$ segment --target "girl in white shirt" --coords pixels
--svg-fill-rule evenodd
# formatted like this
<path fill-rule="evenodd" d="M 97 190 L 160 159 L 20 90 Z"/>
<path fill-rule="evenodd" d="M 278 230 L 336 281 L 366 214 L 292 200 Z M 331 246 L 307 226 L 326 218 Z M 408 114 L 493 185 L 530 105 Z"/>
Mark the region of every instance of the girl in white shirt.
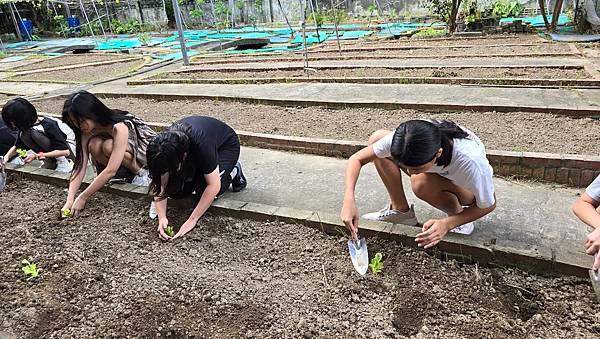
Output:
<path fill-rule="evenodd" d="M 355 201 L 355 188 L 362 165 L 373 162 L 389 194 L 390 204 L 382 210 L 364 215 L 365 219 L 398 223 L 414 226 L 418 224 L 413 205 L 408 204 L 403 188 L 401 175 L 402 171 L 410 176 L 411 187 L 416 196 L 447 214 L 446 218 L 429 220 L 423 224 L 422 231 L 415 239 L 419 246 L 429 248 L 435 245 L 450 231 L 469 235 L 473 230 L 472 222 L 486 215 L 495 209 L 496 203 L 492 179 L 493 171 L 487 160 L 484 146 L 476 135 L 450 121 L 422 120 L 411 120 L 400 124 L 395 131 L 379 130 L 369 138 L 369 145 L 350 157 L 346 170 L 344 202 L 341 213 L 342 220 L 355 238 L 358 228 L 358 211 Z"/>
<path fill-rule="evenodd" d="M 600 250 L 600 214 L 598 210 L 600 206 L 600 176 L 598 176 L 586 189 L 584 193 L 580 197 L 572 206 L 572 210 L 579 219 L 593 229 L 587 237 L 585 244 L 586 253 L 590 255 L 595 255 L 595 259 L 592 268 L 594 270 L 600 270 L 600 256 L 598 253 Z"/>

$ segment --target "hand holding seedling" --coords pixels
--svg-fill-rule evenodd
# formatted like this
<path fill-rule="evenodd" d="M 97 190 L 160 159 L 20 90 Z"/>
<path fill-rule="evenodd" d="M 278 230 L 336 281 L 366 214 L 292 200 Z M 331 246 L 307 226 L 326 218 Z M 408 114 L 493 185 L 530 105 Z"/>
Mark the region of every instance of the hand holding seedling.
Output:
<path fill-rule="evenodd" d="M 168 227 L 169 220 L 165 217 L 163 218 L 159 218 L 159 223 L 158 228 L 157 230 L 159 234 L 159 238 L 166 241 L 171 240 L 173 235 L 172 234 L 168 234 L 167 235 L 166 230 L 169 226 Z"/>
<path fill-rule="evenodd" d="M 586 249 L 586 253 L 590 255 L 594 255 L 600 251 L 600 228 L 597 228 L 587 236 L 587 240 L 585 244 Z M 596 256 L 595 261 L 592 267 L 593 270 L 597 270 L 600 269 L 600 256 Z"/>
<path fill-rule="evenodd" d="M 432 219 L 423 224 L 423 232 L 418 234 L 415 239 L 419 247 L 423 247 L 424 249 L 428 249 L 438 244 L 444 236 L 448 233 L 449 229 L 445 219 Z"/>
<path fill-rule="evenodd" d="M 85 207 L 87 200 L 86 198 L 81 195 L 79 195 L 75 200 L 71 208 L 70 207 L 71 215 L 71 216 L 76 217 L 80 214 L 80 213 Z"/>
<path fill-rule="evenodd" d="M 191 221 L 188 219 L 180 228 L 178 232 L 171 238 L 172 240 L 183 236 L 190 231 L 195 227 L 197 222 L 193 221 Z"/>

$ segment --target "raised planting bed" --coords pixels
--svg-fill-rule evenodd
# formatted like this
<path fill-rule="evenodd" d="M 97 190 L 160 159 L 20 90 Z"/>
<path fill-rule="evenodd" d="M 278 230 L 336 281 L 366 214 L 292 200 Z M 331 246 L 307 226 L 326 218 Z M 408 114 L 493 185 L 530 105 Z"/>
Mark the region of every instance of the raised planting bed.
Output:
<path fill-rule="evenodd" d="M 470 67 L 352 67 L 316 66 L 305 72 L 301 67 L 289 66 L 291 67 L 255 68 L 208 68 L 186 69 L 181 71 L 160 73 L 145 80 L 128 82 L 131 86 L 152 83 L 215 83 L 236 84 L 290 82 L 324 82 L 377 83 L 381 84 L 404 83 L 475 84 L 510 85 L 537 86 L 600 86 L 600 81 L 590 79 L 591 75 L 581 66 L 507 67 L 488 66 Z"/>
<path fill-rule="evenodd" d="M 236 129 L 255 132 L 307 137 L 365 141 L 371 133 L 382 128 L 393 129 L 404 120 L 423 118 L 450 119 L 470 129 L 480 137 L 488 149 L 502 150 L 596 155 L 600 154 L 600 139 L 600 122 L 594 119 L 586 118 L 577 119 L 545 113 L 503 112 L 473 112 L 469 111 L 447 112 L 438 112 L 408 109 L 353 108 L 331 109 L 317 106 L 305 107 L 284 107 L 228 101 L 206 100 L 177 100 L 161 101 L 150 99 L 126 98 L 106 98 L 102 100 L 109 107 L 123 109 L 152 122 L 170 123 L 189 115 L 207 115 L 223 120 Z M 34 102 L 38 111 L 61 114 L 64 99 L 54 98 Z"/>
<path fill-rule="evenodd" d="M 139 68 L 145 63 L 143 58 L 138 60 L 128 61 L 102 65 L 94 66 L 87 66 L 78 68 L 58 70 L 26 74 L 14 76 L 9 79 L 12 81 L 48 82 L 63 83 L 84 83 L 102 80 L 106 80 L 120 75 L 124 75 Z"/>
<path fill-rule="evenodd" d="M 341 55 L 336 51 L 332 51 L 323 53 L 318 51 L 312 51 L 308 53 L 308 59 L 312 61 L 321 60 L 344 60 L 379 59 L 414 58 L 478 58 L 485 57 L 489 58 L 506 57 L 543 57 L 574 56 L 573 52 L 562 48 L 557 48 L 558 52 L 546 51 L 536 51 L 530 48 L 526 49 L 520 48 L 508 48 L 474 51 L 470 48 L 461 48 L 436 51 L 435 49 L 430 49 L 394 50 L 384 49 L 357 51 L 342 51 Z M 266 53 L 239 57 L 239 55 L 233 56 L 219 55 L 193 58 L 192 64 L 214 64 L 237 63 L 263 62 L 276 61 L 303 61 L 305 56 L 301 53 Z"/>
<path fill-rule="evenodd" d="M 328 235 L 299 225 L 211 217 L 203 218 L 195 229 L 185 237 L 172 243 L 162 243 L 155 234 L 156 224 L 147 220 L 147 203 L 103 194 L 99 194 L 89 201 L 82 216 L 76 219 L 60 220 L 58 216 L 63 189 L 36 182 L 17 180 L 10 183 L 0 202 L 2 225 L 10 225 L 11 235 L 0 244 L 2 292 L 0 332 L 3 336 L 34 337 L 148 337 L 167 338 L 192 337 L 352 337 L 358 335 L 375 338 L 418 335 L 448 337 L 596 337 L 600 332 L 597 303 L 587 280 L 573 277 L 542 277 L 507 268 L 486 268 L 437 259 L 423 252 L 403 247 L 397 243 L 373 238 L 369 240 L 369 254 L 382 253 L 384 267 L 380 274 L 361 277 L 353 270 L 347 252 L 346 237 Z M 39 277 L 27 282 L 20 268 L 23 258 L 35 262 L 41 270 Z M 171 222 L 178 226 L 187 212 L 171 210 Z"/>
<path fill-rule="evenodd" d="M 132 58 L 128 55 L 92 53 L 87 53 L 85 54 L 70 54 L 52 58 L 42 61 L 11 69 L 11 71 L 16 71 L 14 72 L 33 70 L 68 66 L 84 64 L 111 61 Z"/>

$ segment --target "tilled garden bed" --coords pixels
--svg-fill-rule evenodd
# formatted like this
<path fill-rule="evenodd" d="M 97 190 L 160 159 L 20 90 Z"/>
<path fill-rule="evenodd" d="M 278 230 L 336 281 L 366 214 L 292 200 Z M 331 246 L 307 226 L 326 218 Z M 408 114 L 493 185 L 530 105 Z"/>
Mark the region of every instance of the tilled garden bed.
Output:
<path fill-rule="evenodd" d="M 62 188 L 16 178 L 0 198 L 0 224 L 9 226 L 9 235 L 1 242 L 0 335 L 31 338 L 155 337 L 159 338 L 206 337 L 280 338 L 285 337 L 349 337 L 370 338 L 419 336 L 426 337 L 514 337 L 596 337 L 600 335 L 600 309 L 587 279 L 568 277 L 542 277 L 507 268 L 485 268 L 437 259 L 428 254 L 379 239 L 369 239 L 370 254 L 382 252 L 384 268 L 379 275 L 358 276 L 350 263 L 345 237 L 327 235 L 305 227 L 277 222 L 261 222 L 219 217 L 205 217 L 188 236 L 170 243 L 162 243 L 155 234 L 156 225 L 147 219 L 147 203 L 101 194 L 91 199 L 82 215 L 76 219 L 59 220 L 58 216 L 65 194 Z M 42 270 L 38 279 L 27 282 L 21 270 L 22 259 L 34 260 Z M 180 225 L 188 211 L 171 210 L 171 224 Z"/>
<path fill-rule="evenodd" d="M 131 56 L 124 55 L 103 53 L 87 53 L 85 54 L 63 55 L 64 56 L 57 57 L 12 69 L 10 71 L 24 71 L 58 67 L 92 63 L 125 59 Z"/>
<path fill-rule="evenodd" d="M 103 100 L 109 107 L 123 109 L 152 122 L 170 123 L 188 115 L 208 115 L 222 120 L 239 130 L 285 135 L 365 141 L 371 133 L 380 128 L 392 129 L 405 120 L 423 118 L 450 119 L 474 131 L 483 141 L 488 149 L 504 150 L 599 155 L 600 151 L 600 122 L 591 118 L 576 119 L 542 113 L 508 112 L 473 112 L 469 111 L 449 112 L 431 112 L 408 109 L 351 108 L 339 109 L 332 109 L 321 107 L 284 107 L 236 102 L 211 100 L 183 100 L 161 101 L 149 99 L 125 98 L 108 98 Z M 61 114 L 64 99 L 47 99 L 33 102 L 39 111 Z"/>
<path fill-rule="evenodd" d="M 89 66 L 71 69 L 59 70 L 26 74 L 11 77 L 11 80 L 18 81 L 53 82 L 80 83 L 91 82 L 108 79 L 117 76 L 126 74 L 131 71 L 144 64 L 144 60 L 142 59 L 117 63 L 95 66 Z"/>
<path fill-rule="evenodd" d="M 409 68 L 361 67 L 341 67 L 337 68 L 329 67 L 315 68 L 316 72 L 312 71 L 306 72 L 300 68 L 290 68 L 277 69 L 259 68 L 246 70 L 241 68 L 205 69 L 199 68 L 193 71 L 177 72 L 167 72 L 158 74 L 148 79 L 253 79 L 290 78 L 294 79 L 311 78 L 393 78 L 419 77 L 440 78 L 504 78 L 533 79 L 584 79 L 592 77 L 583 69 L 550 67 L 524 67 L 520 68 L 500 67 L 443 67 Z"/>

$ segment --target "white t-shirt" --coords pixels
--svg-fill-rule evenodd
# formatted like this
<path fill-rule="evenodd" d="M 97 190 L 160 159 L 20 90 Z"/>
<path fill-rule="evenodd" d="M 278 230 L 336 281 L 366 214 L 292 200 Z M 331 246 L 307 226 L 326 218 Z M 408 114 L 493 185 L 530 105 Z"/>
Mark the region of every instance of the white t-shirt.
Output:
<path fill-rule="evenodd" d="M 596 177 L 596 178 L 586 189 L 585 191 L 590 197 L 598 202 L 600 202 L 600 175 Z"/>
<path fill-rule="evenodd" d="M 494 187 L 492 179 L 493 175 L 493 170 L 486 157 L 485 147 L 478 137 L 470 131 L 461 127 L 466 132 L 469 134 L 468 138 L 458 139 L 453 139 L 453 152 L 450 164 L 445 167 L 435 165 L 426 173 L 435 173 L 452 181 L 457 185 L 466 189 L 475 195 L 476 205 L 480 208 L 486 208 L 490 207 L 495 203 L 494 192 Z M 375 155 L 379 158 L 390 158 L 394 130 L 372 145 Z"/>

